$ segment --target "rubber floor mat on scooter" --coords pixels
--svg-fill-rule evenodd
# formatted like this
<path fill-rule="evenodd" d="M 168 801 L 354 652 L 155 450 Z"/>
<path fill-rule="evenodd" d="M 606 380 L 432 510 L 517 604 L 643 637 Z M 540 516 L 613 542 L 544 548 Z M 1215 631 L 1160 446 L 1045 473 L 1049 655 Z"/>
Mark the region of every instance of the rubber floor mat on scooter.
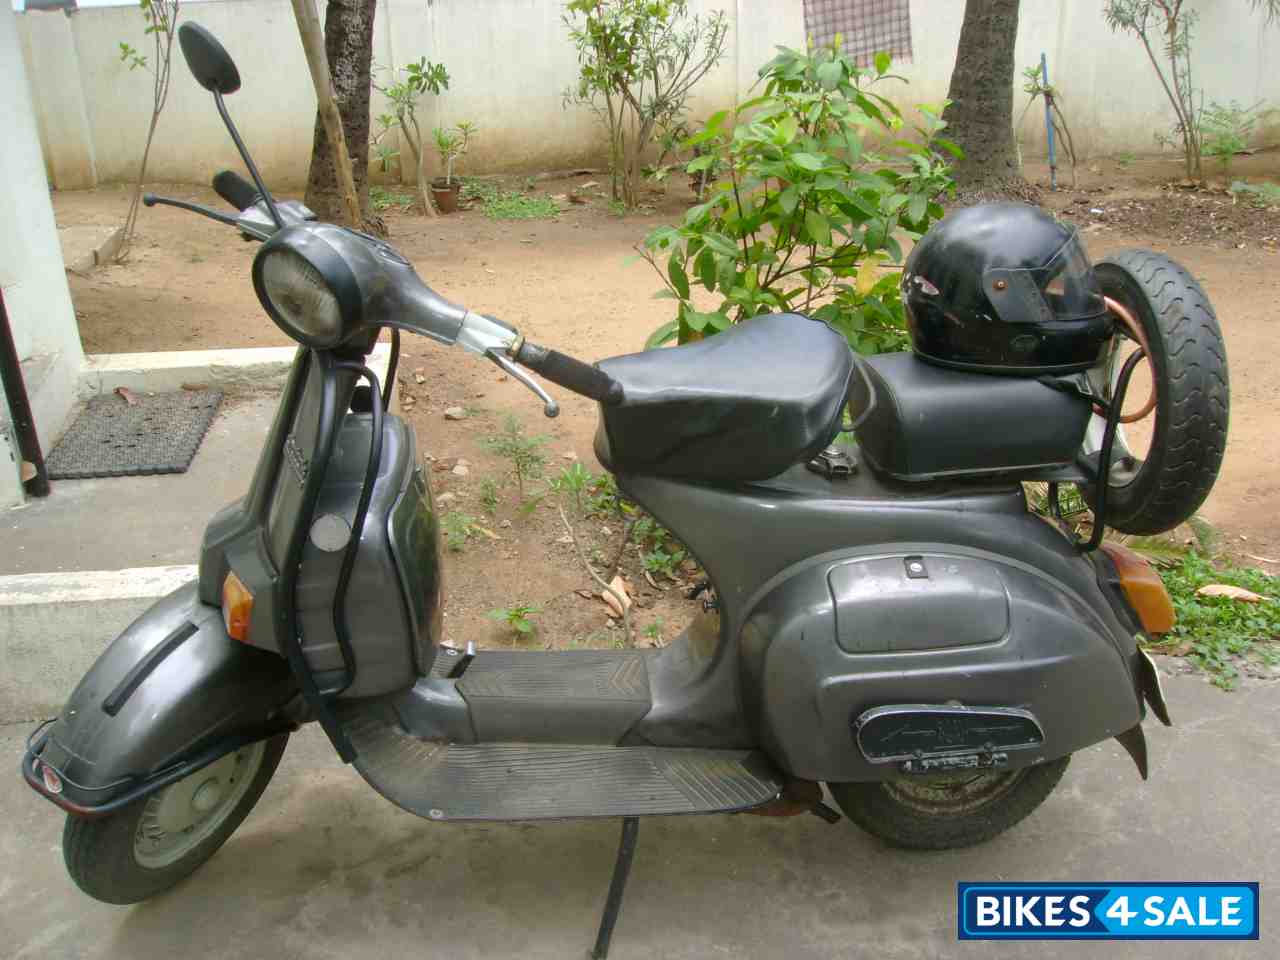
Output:
<path fill-rule="evenodd" d="M 146 395 L 129 393 L 127 397 L 114 393 L 92 398 L 45 460 L 52 479 L 128 476 L 186 472 L 217 411 L 223 396 L 221 391 L 206 389 Z"/>

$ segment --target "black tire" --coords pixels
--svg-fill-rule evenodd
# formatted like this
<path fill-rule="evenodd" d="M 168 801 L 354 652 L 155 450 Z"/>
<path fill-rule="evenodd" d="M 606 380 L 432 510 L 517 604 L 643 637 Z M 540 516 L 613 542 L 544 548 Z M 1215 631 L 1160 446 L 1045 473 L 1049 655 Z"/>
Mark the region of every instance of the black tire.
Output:
<path fill-rule="evenodd" d="M 830 783 L 828 788 L 846 816 L 865 831 L 896 847 L 915 850 L 942 850 L 966 847 L 987 841 L 1022 821 L 1048 797 L 1063 775 L 1071 755 L 1014 771 L 1002 771 L 932 778 L 907 778 L 882 782 Z M 969 795 L 954 799 L 980 777 L 986 779 L 987 797 Z"/>
<path fill-rule="evenodd" d="M 215 830 L 176 861 L 156 870 L 138 863 L 134 843 L 150 798 L 144 798 L 104 818 L 87 819 L 69 815 L 64 828 L 63 841 L 64 860 L 70 876 L 84 892 L 100 901 L 113 904 L 137 903 L 170 889 L 206 862 L 236 830 L 258 800 L 278 765 L 288 740 L 288 733 L 283 733 L 265 741 L 262 755 L 248 787 Z"/>
<path fill-rule="evenodd" d="M 1171 530 L 1194 515 L 1208 495 L 1218 475 L 1225 449 L 1228 429 L 1229 389 L 1226 353 L 1219 324 L 1209 300 L 1195 278 L 1169 257 L 1144 249 L 1132 249 L 1106 257 L 1094 266 L 1104 294 L 1125 305 L 1142 325 L 1151 350 L 1157 388 L 1154 426 L 1147 457 L 1135 474 L 1122 484 L 1109 485 L 1103 523 L 1126 534 L 1153 534 Z M 1084 487 L 1085 500 L 1092 506 L 1094 489 Z"/>

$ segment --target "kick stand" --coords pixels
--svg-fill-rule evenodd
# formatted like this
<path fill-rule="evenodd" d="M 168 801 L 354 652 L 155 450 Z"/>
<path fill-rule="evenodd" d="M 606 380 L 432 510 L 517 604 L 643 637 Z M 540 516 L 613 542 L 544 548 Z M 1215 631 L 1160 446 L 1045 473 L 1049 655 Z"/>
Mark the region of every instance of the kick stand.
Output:
<path fill-rule="evenodd" d="M 623 817 L 621 836 L 615 865 L 595 945 L 591 953 L 592 960 L 605 960 L 608 954 L 612 935 L 619 913 L 637 842 L 639 817 Z"/>

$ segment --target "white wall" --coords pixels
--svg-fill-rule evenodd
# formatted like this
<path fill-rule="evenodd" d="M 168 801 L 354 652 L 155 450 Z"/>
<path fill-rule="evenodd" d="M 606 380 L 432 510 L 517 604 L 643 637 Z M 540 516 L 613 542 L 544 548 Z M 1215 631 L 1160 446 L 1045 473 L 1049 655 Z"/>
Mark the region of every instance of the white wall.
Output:
<path fill-rule="evenodd" d="M 476 172 L 559 168 L 602 157 L 604 143 L 600 127 L 587 109 L 562 109 L 562 93 L 576 75 L 575 56 L 561 21 L 562 0 L 378 0 L 374 58 L 379 65 L 402 65 L 423 55 L 445 64 L 454 78 L 449 92 L 425 109 L 426 127 L 471 119 L 481 132 L 462 170 Z M 132 6 L 83 10 L 66 19 L 61 13 L 24 13 L 19 20 L 51 179 L 59 188 L 134 177 L 149 114 L 150 76 L 119 63 L 118 42 L 146 49 L 140 16 Z M 1154 132 L 1167 130 L 1172 113 L 1137 41 L 1110 32 L 1101 17 L 1102 0 L 1022 0 L 1017 57 L 1019 68 L 1037 62 L 1043 49 L 1079 149 L 1086 153 L 1151 152 Z M 184 16 L 214 30 L 240 64 L 244 87 L 228 103 L 268 179 L 284 187 L 305 180 L 314 120 L 314 99 L 288 0 L 224 0 L 183 4 Z M 1269 69 L 1269 56 L 1280 52 L 1280 29 L 1266 28 L 1243 0 L 1189 0 L 1201 13 L 1196 49 L 1197 73 L 1209 99 L 1280 103 L 1280 71 Z M 707 114 L 746 92 L 776 44 L 800 45 L 804 40 L 802 0 L 693 0 L 696 10 L 725 9 L 732 22 L 726 61 L 698 87 L 694 113 Z M 210 103 L 179 62 L 153 152 L 151 179 L 201 182 L 238 161 Z M 946 95 L 964 8 L 963 0 L 911 0 L 914 63 L 902 66 L 910 86 L 885 89 L 902 103 L 938 102 Z M 1032 109 L 1021 130 L 1028 150 L 1043 151 L 1043 113 Z M 1015 117 L 1027 99 L 1019 90 L 1015 95 Z"/>
<path fill-rule="evenodd" d="M 0 127 L 6 138 L 0 153 L 0 283 L 40 439 L 45 446 L 59 434 L 75 397 L 76 382 L 83 357 L 67 283 L 41 156 L 41 148 L 13 12 L 6 6 L 0 8 Z M 0 506 L 22 501 L 14 445 L 10 437 L 7 403 L 0 404 Z"/>

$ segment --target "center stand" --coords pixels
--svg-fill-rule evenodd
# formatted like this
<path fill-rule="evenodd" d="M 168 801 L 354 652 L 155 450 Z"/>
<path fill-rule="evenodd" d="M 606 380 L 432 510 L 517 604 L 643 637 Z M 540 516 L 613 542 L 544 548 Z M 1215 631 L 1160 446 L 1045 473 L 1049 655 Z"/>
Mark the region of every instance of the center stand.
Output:
<path fill-rule="evenodd" d="M 595 944 L 591 953 L 592 960 L 603 960 L 607 957 L 613 932 L 619 913 L 635 851 L 638 835 L 639 817 L 623 817 L 619 847 L 608 893 Z"/>

